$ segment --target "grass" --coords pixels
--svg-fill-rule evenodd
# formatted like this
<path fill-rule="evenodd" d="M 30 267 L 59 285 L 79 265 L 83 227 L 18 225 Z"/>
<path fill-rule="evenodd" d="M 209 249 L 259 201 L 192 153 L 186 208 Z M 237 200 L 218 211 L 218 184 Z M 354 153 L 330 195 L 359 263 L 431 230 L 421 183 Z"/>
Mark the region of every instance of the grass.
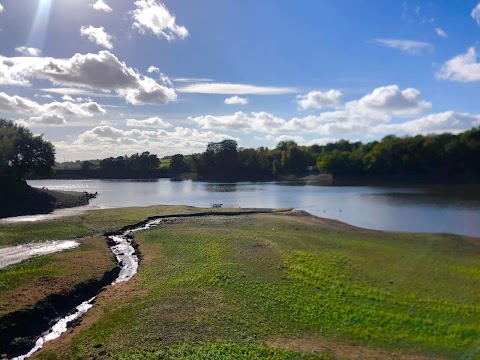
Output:
<path fill-rule="evenodd" d="M 53 349 L 43 352 L 41 358 L 111 358 L 122 359 L 217 358 L 324 359 L 340 357 L 342 347 L 352 343 L 376 351 L 379 359 L 395 352 L 407 359 L 408 353 L 425 354 L 434 358 L 479 359 L 480 317 L 480 249 L 478 240 L 446 235 L 390 233 L 357 229 L 332 221 L 320 221 L 312 218 L 280 215 L 256 215 L 231 218 L 182 219 L 175 223 L 137 234 L 136 239 L 144 256 L 138 275 L 130 285 L 134 291 L 122 301 L 106 301 L 98 305 L 104 309 L 98 320 L 79 331 L 68 346 L 61 351 Z M 326 342 L 335 344 L 339 351 L 319 351 Z M 269 344 L 278 344 L 286 349 L 272 348 Z M 292 342 L 309 346 L 291 347 Z"/>
<path fill-rule="evenodd" d="M 24 284 L 31 282 L 36 278 L 40 276 L 53 276 L 62 274 L 62 269 L 55 265 L 53 257 L 54 256 L 48 255 L 29 260 L 21 263 L 10 266 L 4 269 L 0 269 L 0 294 L 13 290 Z"/>
<path fill-rule="evenodd" d="M 10 246 L 27 243 L 51 240 L 63 240 L 80 238 L 102 234 L 108 231 L 116 230 L 126 225 L 139 222 L 144 220 L 150 216 L 174 213 L 192 212 L 194 209 L 183 206 L 163 206 L 161 207 L 128 208 L 101 210 L 103 211 L 92 211 L 79 216 L 73 216 L 38 222 L 24 223 L 0 224 L 0 246 Z"/>

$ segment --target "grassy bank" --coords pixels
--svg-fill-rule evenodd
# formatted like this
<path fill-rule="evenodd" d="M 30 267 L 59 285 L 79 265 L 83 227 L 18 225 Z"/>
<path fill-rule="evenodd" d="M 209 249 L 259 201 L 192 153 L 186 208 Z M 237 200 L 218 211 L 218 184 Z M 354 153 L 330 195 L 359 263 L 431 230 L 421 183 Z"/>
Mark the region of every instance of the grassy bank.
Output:
<path fill-rule="evenodd" d="M 303 215 L 264 214 L 242 216 L 180 219 L 174 223 L 136 234 L 136 239 L 143 255 L 139 273 L 131 282 L 107 289 L 100 296 L 96 305 L 76 328 L 60 340 L 48 345 L 38 356 L 43 359 L 88 358 L 145 359 L 180 358 L 261 358 L 284 359 L 310 358 L 323 359 L 424 359 L 428 358 L 479 359 L 478 340 L 480 336 L 480 244 L 478 240 L 449 235 L 393 233 L 363 230 L 330 220 L 323 220 Z M 87 233 L 93 228 L 104 229 L 117 223 L 128 224 L 154 213 L 190 212 L 196 209 L 181 207 L 159 207 L 139 209 L 118 209 L 113 213 L 105 210 L 66 220 Z M 50 221 L 50 229 L 61 225 Z"/>

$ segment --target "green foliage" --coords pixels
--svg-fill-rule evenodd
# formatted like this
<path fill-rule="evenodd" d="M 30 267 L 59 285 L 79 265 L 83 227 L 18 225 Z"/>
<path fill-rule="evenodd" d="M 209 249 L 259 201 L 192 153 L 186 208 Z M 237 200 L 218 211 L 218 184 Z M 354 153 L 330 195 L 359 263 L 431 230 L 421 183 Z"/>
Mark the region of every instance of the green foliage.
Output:
<path fill-rule="evenodd" d="M 55 155 L 55 151 L 53 145 L 49 142 L 42 139 L 42 136 L 34 136 L 29 129 L 22 126 L 17 125 L 10 121 L 0 119 L 0 183 L 17 182 L 24 180 L 27 175 L 33 175 L 50 176 L 54 165 Z"/>
<path fill-rule="evenodd" d="M 335 174 L 405 174 L 412 173 L 434 175 L 480 175 L 480 169 L 480 128 L 476 128 L 458 135 L 447 134 L 399 138 L 394 136 L 387 136 L 380 142 L 374 142 L 366 144 L 356 143 L 352 144 L 344 141 L 324 146 L 317 160 L 319 170 Z"/>
<path fill-rule="evenodd" d="M 105 174 L 109 174 L 112 176 L 127 176 L 130 174 L 142 174 L 146 176 L 153 170 L 158 168 L 160 165 L 160 159 L 154 154 L 147 151 L 140 154 L 138 153 L 128 156 L 119 156 L 115 158 L 112 157 L 101 160 L 99 165 L 101 171 Z"/>
<path fill-rule="evenodd" d="M 185 171 L 188 169 L 188 165 L 186 161 L 184 156 L 181 154 L 176 154 L 171 157 L 171 158 L 169 166 L 171 169 L 179 171 Z"/>

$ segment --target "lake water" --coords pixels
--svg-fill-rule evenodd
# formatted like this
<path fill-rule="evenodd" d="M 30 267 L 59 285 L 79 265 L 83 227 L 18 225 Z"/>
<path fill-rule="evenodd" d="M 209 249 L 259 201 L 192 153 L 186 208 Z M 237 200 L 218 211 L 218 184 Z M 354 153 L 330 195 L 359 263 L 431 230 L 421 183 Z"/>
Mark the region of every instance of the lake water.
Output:
<path fill-rule="evenodd" d="M 176 182 L 165 179 L 151 180 L 46 180 L 28 181 L 34 187 L 45 187 L 55 190 L 98 192 L 99 196 L 90 203 L 90 208 L 109 208 L 166 204 L 171 205 L 189 205 L 203 207 L 210 207 L 212 203 L 221 203 L 225 207 L 278 208 L 292 208 L 304 210 L 315 215 L 335 219 L 358 226 L 372 229 L 419 232 L 440 232 L 476 236 L 480 237 L 480 195 L 478 187 L 461 188 L 453 186 L 448 189 L 383 187 L 373 186 L 321 186 L 314 184 L 256 183 L 219 184 L 187 181 Z"/>

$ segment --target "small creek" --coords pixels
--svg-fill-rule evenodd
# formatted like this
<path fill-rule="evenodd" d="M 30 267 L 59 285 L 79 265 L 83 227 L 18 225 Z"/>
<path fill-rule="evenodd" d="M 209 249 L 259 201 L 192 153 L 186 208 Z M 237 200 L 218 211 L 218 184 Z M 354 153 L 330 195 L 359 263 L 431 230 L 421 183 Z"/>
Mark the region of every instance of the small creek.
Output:
<path fill-rule="evenodd" d="M 126 229 L 119 232 L 108 235 L 108 242 L 111 250 L 116 257 L 121 269 L 119 275 L 111 285 L 130 280 L 138 271 L 139 255 L 134 243 L 132 242 L 133 238 L 132 233 L 143 230 L 146 230 L 159 225 L 160 223 L 169 221 L 169 219 L 163 218 L 158 218 L 144 222 L 135 227 Z M 60 319 L 36 341 L 35 345 L 28 353 L 12 358 L 12 360 L 22 360 L 31 356 L 42 348 L 45 343 L 56 339 L 60 337 L 62 333 L 66 332 L 70 324 L 85 314 L 92 307 L 97 297 L 96 295 L 88 300 L 83 302 L 74 309 L 66 316 Z"/>

